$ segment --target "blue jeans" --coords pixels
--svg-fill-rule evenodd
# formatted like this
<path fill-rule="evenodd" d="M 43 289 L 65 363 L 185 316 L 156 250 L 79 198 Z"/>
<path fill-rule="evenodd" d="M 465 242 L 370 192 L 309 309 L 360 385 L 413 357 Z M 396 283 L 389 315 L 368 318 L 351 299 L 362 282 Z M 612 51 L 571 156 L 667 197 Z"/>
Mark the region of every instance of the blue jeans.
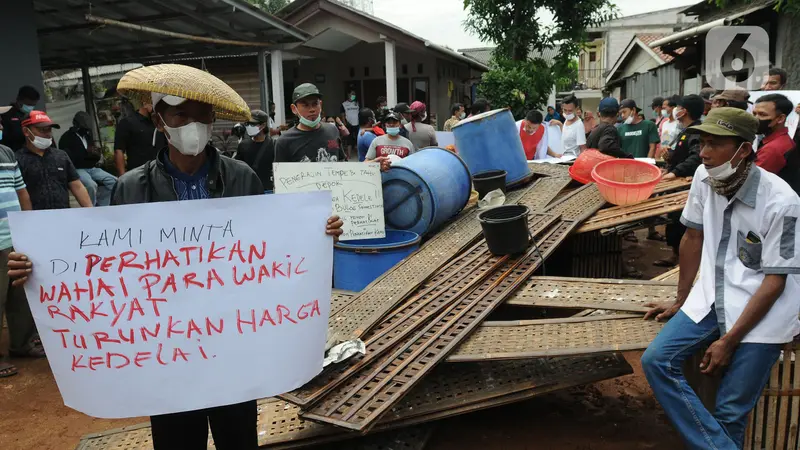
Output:
<path fill-rule="evenodd" d="M 643 370 L 649 383 L 666 414 L 686 443 L 688 448 L 695 449 L 733 450 L 742 448 L 747 416 L 755 405 L 769 377 L 771 369 L 781 353 L 782 344 L 741 343 L 732 356 L 730 364 L 725 370 L 717 395 L 714 414 L 708 411 L 688 384 L 683 372 L 683 362 L 701 349 L 716 341 L 720 336 L 714 307 L 700 323 L 695 324 L 684 312 L 680 311 L 666 323 L 662 330 L 646 350 L 641 359 Z"/>
<path fill-rule="evenodd" d="M 86 187 L 93 205 L 98 206 L 109 206 L 111 198 L 111 193 L 118 179 L 110 174 L 99 168 L 91 168 L 89 169 L 77 169 L 78 174 L 82 183 Z"/>

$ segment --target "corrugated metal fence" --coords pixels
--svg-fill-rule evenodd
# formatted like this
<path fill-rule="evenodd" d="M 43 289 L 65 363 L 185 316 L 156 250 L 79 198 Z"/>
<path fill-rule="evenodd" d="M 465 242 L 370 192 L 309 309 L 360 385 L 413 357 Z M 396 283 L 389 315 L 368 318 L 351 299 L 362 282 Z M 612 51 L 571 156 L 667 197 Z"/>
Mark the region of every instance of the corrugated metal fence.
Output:
<path fill-rule="evenodd" d="M 654 97 L 666 97 L 680 93 L 680 71 L 675 68 L 673 64 L 666 64 L 654 70 L 634 75 L 625 80 L 625 97 L 634 99 L 639 107 L 644 109 L 647 116 L 648 108 Z"/>

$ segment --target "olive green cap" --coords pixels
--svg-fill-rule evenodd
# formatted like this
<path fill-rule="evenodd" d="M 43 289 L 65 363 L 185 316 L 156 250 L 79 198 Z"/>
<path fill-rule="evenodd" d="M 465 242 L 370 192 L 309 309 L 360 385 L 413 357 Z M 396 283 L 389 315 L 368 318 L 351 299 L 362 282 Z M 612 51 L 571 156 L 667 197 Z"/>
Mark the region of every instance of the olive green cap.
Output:
<path fill-rule="evenodd" d="M 718 136 L 726 136 L 739 137 L 749 142 L 753 143 L 758 127 L 758 120 L 751 114 L 746 111 L 737 108 L 727 107 L 721 107 L 717 108 L 712 108 L 702 124 L 687 128 L 687 133 L 698 132 L 702 132 Z"/>
<path fill-rule="evenodd" d="M 322 99 L 322 95 L 314 84 L 309 83 L 305 83 L 296 87 L 293 92 L 292 97 L 292 103 L 296 103 L 300 99 L 312 96 L 315 96 Z"/>

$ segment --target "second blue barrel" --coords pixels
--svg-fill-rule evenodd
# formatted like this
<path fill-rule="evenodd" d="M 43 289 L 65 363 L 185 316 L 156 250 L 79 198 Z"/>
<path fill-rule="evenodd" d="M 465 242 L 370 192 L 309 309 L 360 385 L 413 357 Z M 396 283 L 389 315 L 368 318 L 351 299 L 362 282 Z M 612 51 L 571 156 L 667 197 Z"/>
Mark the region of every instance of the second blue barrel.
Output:
<path fill-rule="evenodd" d="M 506 109 L 499 109 L 477 115 L 459 122 L 453 129 L 456 149 L 473 174 L 493 170 L 503 170 L 507 171 L 506 184 L 511 185 L 527 179 L 531 174 L 519 135 L 519 130 L 510 111 Z"/>
<path fill-rule="evenodd" d="M 420 236 L 413 232 L 387 229 L 385 238 L 344 241 L 334 244 L 334 288 L 355 291 L 360 291 L 399 262 L 419 248 L 420 242 Z"/>
<path fill-rule="evenodd" d="M 453 153 L 443 148 L 430 147 L 417 152 L 399 161 L 393 162 L 391 170 L 382 174 L 384 213 L 387 228 L 412 231 L 422 236 L 438 227 L 461 211 L 468 202 L 471 191 L 471 177 L 470 172 L 463 160 Z"/>

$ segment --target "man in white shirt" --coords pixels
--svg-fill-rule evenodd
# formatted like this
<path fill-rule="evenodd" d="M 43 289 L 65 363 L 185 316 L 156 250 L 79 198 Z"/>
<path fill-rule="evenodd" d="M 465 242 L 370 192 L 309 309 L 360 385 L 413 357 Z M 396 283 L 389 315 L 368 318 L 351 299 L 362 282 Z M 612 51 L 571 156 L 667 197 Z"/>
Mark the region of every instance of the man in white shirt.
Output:
<path fill-rule="evenodd" d="M 562 111 L 564 118 L 564 122 L 562 128 L 562 145 L 563 151 L 562 156 L 577 156 L 586 149 L 586 136 L 583 122 L 575 113 L 578 106 L 578 101 L 574 96 L 570 95 L 562 101 Z"/>
<path fill-rule="evenodd" d="M 347 154 L 353 154 L 352 150 L 356 145 L 359 128 L 358 113 L 360 109 L 355 90 L 351 88 L 345 101 L 341 104 L 340 119 L 346 124 L 349 134 L 345 143 L 348 148 Z"/>
<path fill-rule="evenodd" d="M 656 397 L 690 449 L 741 449 L 748 415 L 758 399 L 784 343 L 790 342 L 799 331 L 800 287 L 794 274 L 800 273 L 800 251 L 798 247 L 797 220 L 800 215 L 800 199 L 782 179 L 754 165 L 752 145 L 758 126 L 757 118 L 740 109 L 725 107 L 712 109 L 703 124 L 690 127 L 689 131 L 700 133 L 702 165 L 696 171 L 681 221 L 688 229 L 681 242 L 678 294 L 674 304 L 653 306 L 644 318 L 655 316 L 657 320 L 669 320 L 642 357 L 642 367 Z M 705 374 L 722 373 L 715 410 L 708 411 L 687 383 L 682 369 L 684 361 L 703 347 L 708 347 L 699 368 Z M 699 269 L 700 279 L 691 287 Z"/>

